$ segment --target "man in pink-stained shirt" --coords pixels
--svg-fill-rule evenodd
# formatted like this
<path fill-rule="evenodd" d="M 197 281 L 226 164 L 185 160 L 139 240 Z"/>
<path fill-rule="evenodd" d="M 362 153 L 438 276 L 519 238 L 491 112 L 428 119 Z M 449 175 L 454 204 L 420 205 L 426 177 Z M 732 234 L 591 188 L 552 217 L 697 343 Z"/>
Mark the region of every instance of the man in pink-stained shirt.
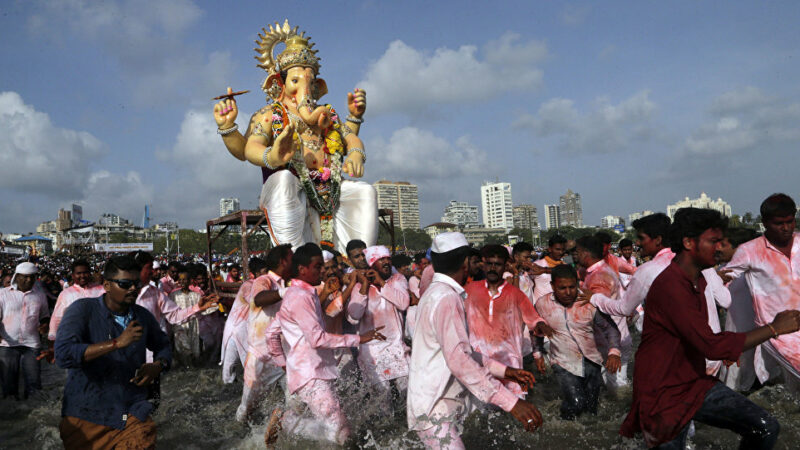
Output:
<path fill-rule="evenodd" d="M 469 282 L 465 287 L 467 297 L 465 304 L 470 343 L 475 351 L 513 368 L 521 369 L 523 365 L 523 339 L 527 330 L 542 336 L 552 334 L 552 330 L 534 309 L 533 304 L 523 291 L 501 277 L 503 269 L 508 261 L 508 254 L 504 247 L 497 245 L 486 245 L 482 250 L 483 265 L 487 280 Z M 502 380 L 505 387 L 519 397 L 524 398 L 528 392 L 523 391 L 518 383 L 510 380 Z M 533 340 L 529 337 L 528 342 Z"/>
<path fill-rule="evenodd" d="M 402 314 L 409 306 L 408 282 L 400 272 L 392 274 L 391 254 L 385 246 L 370 246 L 363 252 L 370 268 L 365 274 L 367 284 L 358 283 L 352 293 L 347 309 L 347 317 L 349 322 L 358 327 L 359 333 L 380 327 L 385 340 L 369 342 L 360 346 L 358 360 L 362 375 L 367 385 L 372 386 L 384 402 L 388 402 L 392 383 L 402 395 L 407 390 L 409 349 L 403 341 L 403 327 Z"/>
<path fill-rule="evenodd" d="M 50 319 L 48 334 L 48 339 L 51 343 L 55 341 L 57 330 L 64 313 L 68 307 L 78 299 L 87 298 L 94 298 L 102 296 L 105 291 L 101 284 L 92 284 L 92 274 L 89 262 L 82 259 L 73 262 L 71 269 L 73 284 L 62 291 L 59 295 Z"/>
<path fill-rule="evenodd" d="M 515 396 L 496 378 L 509 378 L 525 385 L 526 389 L 535 381 L 532 374 L 523 370 L 512 368 L 474 351 L 469 342 L 464 306 L 465 293 L 463 286 L 467 279 L 469 247 L 463 233 L 449 232 L 435 236 L 431 249 L 435 273 L 431 285 L 420 300 L 417 326 L 412 344 L 407 407 L 408 428 L 417 433 L 426 448 L 441 449 L 464 449 L 458 429 L 470 410 L 468 391 L 483 402 L 493 404 L 510 413 L 530 432 L 542 425 L 541 413 L 532 404 Z"/>
<path fill-rule="evenodd" d="M 587 274 L 581 288 L 603 295 L 612 301 L 619 301 L 622 289 L 618 274 L 608 263 L 604 255 L 604 246 L 601 240 L 594 236 L 585 236 L 576 240 L 577 250 L 576 257 L 579 264 L 586 269 Z M 627 371 L 627 363 L 630 359 L 632 348 L 632 341 L 628 327 L 626 316 L 610 315 L 617 325 L 620 333 L 620 346 L 622 365 L 621 370 L 615 373 L 604 370 L 604 378 L 608 387 L 614 389 L 628 385 Z M 602 348 L 604 352 L 609 348 Z"/>
<path fill-rule="evenodd" d="M 612 239 L 611 235 L 603 231 L 595 233 L 595 237 L 601 241 L 603 245 L 603 258 L 606 262 L 618 275 L 622 273 L 632 275 L 636 272 L 636 267 L 624 259 L 612 253 L 611 252 Z"/>
<path fill-rule="evenodd" d="M 618 242 L 618 248 L 620 253 L 619 257 L 627 264 L 631 265 L 633 267 L 637 267 L 637 262 L 636 258 L 633 254 L 633 243 L 631 239 L 623 238 Z M 620 279 L 622 283 L 623 289 L 626 288 L 632 278 L 632 274 L 621 272 L 620 275 Z"/>
<path fill-rule="evenodd" d="M 761 326 L 770 323 L 778 312 L 789 309 L 800 309 L 800 233 L 796 232 L 796 203 L 786 194 L 773 194 L 761 204 L 761 216 L 765 230 L 764 235 L 739 246 L 726 268 L 730 277 L 737 278 L 744 276 L 747 281 L 752 298 L 756 325 Z M 756 358 L 759 359 L 761 350 L 765 351 L 781 365 L 788 388 L 794 392 L 800 392 L 800 333 L 793 333 L 771 339 L 756 349 Z M 765 371 L 761 371 L 759 378 L 766 377 Z"/>
<path fill-rule="evenodd" d="M 173 261 L 169 263 L 167 271 L 167 275 L 160 279 L 160 283 L 159 284 L 162 290 L 168 295 L 173 291 L 179 288 L 177 284 L 177 280 L 178 272 L 180 268 L 181 264 L 177 261 Z"/>
<path fill-rule="evenodd" d="M 29 262 L 17 264 L 10 287 L 0 289 L 0 381 L 3 399 L 9 396 L 19 399 L 18 386 L 19 374 L 22 373 L 24 381 L 24 391 L 23 398 L 27 399 L 30 394 L 41 389 L 41 370 L 37 356 L 41 338 L 40 333 L 45 333 L 49 316 L 49 311 L 46 295 L 33 288 L 38 270 L 35 265 Z"/>
<path fill-rule="evenodd" d="M 276 363 L 286 368 L 290 405 L 280 421 L 280 426 L 289 433 L 302 435 L 307 438 L 343 444 L 350 435 L 350 428 L 339 401 L 333 382 L 338 376 L 333 349 L 345 347 L 354 347 L 376 339 L 386 339 L 376 330 L 369 330 L 359 335 L 339 335 L 326 332 L 321 303 L 314 286 L 320 284 L 323 263 L 322 252 L 316 244 L 308 243 L 297 249 L 293 256 L 291 285 L 287 290 L 276 318 L 270 325 L 267 334 L 270 355 Z M 278 428 L 272 426 L 267 429 L 266 439 L 268 446 L 274 443 Z M 275 409 L 269 425 L 278 424 L 276 416 L 280 415 L 280 410 Z M 309 410 L 312 417 L 303 416 L 300 411 L 304 404 Z M 284 353 L 281 336 L 289 349 L 288 354 Z"/>
<path fill-rule="evenodd" d="M 534 283 L 533 300 L 534 304 L 543 296 L 552 292 L 550 272 L 555 266 L 560 265 L 564 263 L 562 259 L 566 250 L 567 238 L 557 234 L 550 237 L 548 244 L 547 254 L 540 259 L 534 262 L 535 265 L 542 267 L 546 270 L 534 277 Z"/>
<path fill-rule="evenodd" d="M 293 254 L 289 243 L 273 247 L 267 255 L 266 264 L 267 273 L 259 276 L 252 282 L 252 287 L 246 299 L 248 306 L 247 330 L 248 334 L 248 348 L 244 366 L 244 381 L 241 401 L 236 413 L 236 421 L 245 421 L 267 393 L 279 383 L 285 383 L 284 372 L 270 357 L 267 339 L 267 329 L 275 318 L 286 290 L 284 279 L 288 279 L 291 268 Z"/>

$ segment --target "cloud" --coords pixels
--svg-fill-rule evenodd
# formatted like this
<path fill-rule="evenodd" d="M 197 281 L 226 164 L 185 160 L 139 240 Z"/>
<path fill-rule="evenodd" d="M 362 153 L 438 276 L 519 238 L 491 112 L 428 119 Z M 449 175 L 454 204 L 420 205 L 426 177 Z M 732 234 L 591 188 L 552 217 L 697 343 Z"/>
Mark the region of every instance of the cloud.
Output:
<path fill-rule="evenodd" d="M 561 98 L 552 99 L 542 104 L 535 114 L 522 114 L 513 124 L 514 128 L 531 130 L 540 137 L 557 139 L 559 150 L 568 153 L 609 153 L 624 150 L 630 147 L 632 143 L 647 140 L 653 134 L 649 122 L 658 106 L 649 98 L 649 90 L 643 90 L 615 105 L 606 97 L 600 97 L 596 99 L 590 111 L 582 114 L 576 107 L 573 100 Z"/>
<path fill-rule="evenodd" d="M 38 111 L 32 106 L 24 103 L 20 95 L 14 92 L 0 92 L 0 187 L 11 191 L 41 194 L 48 198 L 61 200 L 80 197 L 90 173 L 90 164 L 107 153 L 107 147 L 88 132 L 71 130 L 57 127 L 52 122 L 48 114 Z"/>
<path fill-rule="evenodd" d="M 368 156 L 366 174 L 369 180 L 387 179 L 393 181 L 407 181 L 418 185 L 422 221 L 432 218 L 438 220 L 446 203 L 451 199 L 470 200 L 477 196 L 474 186 L 474 179 L 493 177 L 501 169 L 490 160 L 487 152 L 473 144 L 469 136 L 461 136 L 453 143 L 428 131 L 413 127 L 405 127 L 394 132 L 388 140 L 378 137 L 367 142 Z"/>
<path fill-rule="evenodd" d="M 98 2 L 76 0 L 46 1 L 28 21 L 27 26 L 30 33 L 48 38 L 56 45 L 60 45 L 67 37 L 75 36 L 93 46 L 99 46 L 113 69 L 119 69 L 119 75 L 132 90 L 132 98 L 140 105 L 158 105 L 169 104 L 177 99 L 186 100 L 218 90 L 230 76 L 233 65 L 228 52 L 207 54 L 197 45 L 186 44 L 186 33 L 198 24 L 204 13 L 192 0 L 178 0 L 166 2 L 155 0 L 121 0 Z"/>
<path fill-rule="evenodd" d="M 155 154 L 159 160 L 169 163 L 176 168 L 176 177 L 163 191 L 162 202 L 167 208 L 179 211 L 178 219 L 180 224 L 197 225 L 218 215 L 218 200 L 223 197 L 239 197 L 243 208 L 256 207 L 255 199 L 260 191 L 260 172 L 258 168 L 246 162 L 239 161 L 228 152 L 216 132 L 216 125 L 212 116 L 205 110 L 190 110 L 185 113 L 173 146 L 168 151 L 160 151 Z"/>
<path fill-rule="evenodd" d="M 364 78 L 358 85 L 369 93 L 370 114 L 397 112 L 413 114 L 428 110 L 432 105 L 474 102 L 492 98 L 503 92 L 526 91 L 535 90 L 542 86 L 543 72 L 536 66 L 547 57 L 547 47 L 543 42 L 534 40 L 521 42 L 519 34 L 507 33 L 498 39 L 487 42 L 481 52 L 475 45 L 464 45 L 457 49 L 441 48 L 431 51 L 416 49 L 399 40 L 392 42 L 384 54 L 376 61 L 371 63 Z"/>
<path fill-rule="evenodd" d="M 113 173 L 106 170 L 100 170 L 91 174 L 86 182 L 85 195 L 81 202 L 84 206 L 84 219 L 89 220 L 97 220 L 102 213 L 110 212 L 131 220 L 134 224 L 141 225 L 140 220 L 143 214 L 145 204 L 152 205 L 156 199 L 156 192 L 153 185 L 143 180 L 140 174 L 134 170 L 124 174 Z M 159 223 L 167 220 L 158 220 L 158 216 L 153 218 Z"/>
<path fill-rule="evenodd" d="M 582 24 L 586 19 L 591 11 L 591 6 L 587 5 L 582 6 L 572 5 L 567 5 L 563 10 L 561 14 L 561 19 L 564 24 L 572 26 Z"/>
<path fill-rule="evenodd" d="M 690 155 L 731 155 L 749 151 L 764 150 L 773 145 L 800 139 L 800 130 L 796 127 L 800 120 L 800 103 L 788 101 L 779 97 L 769 96 L 756 87 L 745 87 L 740 89 L 724 93 L 712 101 L 706 122 L 700 126 L 685 140 L 684 151 Z"/>

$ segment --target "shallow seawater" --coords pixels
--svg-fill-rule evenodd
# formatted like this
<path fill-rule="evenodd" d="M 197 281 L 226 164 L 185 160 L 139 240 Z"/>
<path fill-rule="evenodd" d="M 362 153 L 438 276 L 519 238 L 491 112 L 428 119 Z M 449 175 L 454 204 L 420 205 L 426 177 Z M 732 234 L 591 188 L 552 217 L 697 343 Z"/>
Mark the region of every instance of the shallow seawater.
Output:
<path fill-rule="evenodd" d="M 233 419 L 241 396 L 241 370 L 234 384 L 222 385 L 220 371 L 216 369 L 177 369 L 165 374 L 162 384 L 162 404 L 154 418 L 158 426 L 158 449 L 264 449 L 263 437 L 266 418 L 273 407 L 282 403 L 280 390 L 271 393 L 254 419 L 255 424 L 240 424 Z M 620 424 L 627 413 L 630 402 L 630 391 L 621 391 L 616 399 L 603 393 L 597 416 L 582 416 L 576 421 L 563 421 L 558 418 L 558 387 L 551 371 L 544 375 L 534 372 L 538 381 L 530 398 L 541 411 L 545 420 L 544 425 L 537 433 L 527 434 L 508 414 L 500 412 L 473 413 L 466 422 L 463 438 L 468 449 L 641 449 L 646 447 L 641 439 L 624 439 L 617 434 Z M 44 393 L 38 398 L 22 402 L 0 400 L 0 449 L 62 449 L 58 433 L 61 403 L 60 398 L 65 372 L 49 365 L 43 367 Z M 369 402 L 368 393 L 343 379 L 338 383 L 346 412 L 352 422 L 354 437 L 346 448 L 422 448 L 414 433 L 408 433 L 403 405 L 395 401 L 394 407 Z M 750 394 L 749 398 L 775 415 L 782 424 L 777 449 L 797 448 L 800 441 L 800 402 L 788 394 L 782 385 L 772 385 Z M 693 444 L 696 449 L 737 449 L 738 437 L 731 432 L 698 425 Z M 282 449 L 333 448 L 331 444 L 296 439 L 282 433 L 277 446 Z"/>

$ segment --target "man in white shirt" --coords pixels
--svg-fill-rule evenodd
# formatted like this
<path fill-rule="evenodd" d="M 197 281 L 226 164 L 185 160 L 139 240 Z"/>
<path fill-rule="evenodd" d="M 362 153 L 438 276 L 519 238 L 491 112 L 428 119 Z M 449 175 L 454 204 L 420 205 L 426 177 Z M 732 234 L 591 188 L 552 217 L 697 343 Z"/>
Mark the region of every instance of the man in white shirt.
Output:
<path fill-rule="evenodd" d="M 526 390 L 534 381 L 533 375 L 524 370 L 511 368 L 473 351 L 469 343 L 463 300 L 465 293 L 463 286 L 468 274 L 468 243 L 462 233 L 441 233 L 435 237 L 431 248 L 434 271 L 433 281 L 421 298 L 417 313 L 417 324 L 413 337 L 408 390 L 407 413 L 409 428 L 416 431 L 426 448 L 464 449 L 458 430 L 470 409 L 467 390 L 483 402 L 495 404 L 512 415 L 523 424 L 528 431 L 533 431 L 542 424 L 541 414 L 532 404 L 518 398 L 500 383 L 497 378 L 506 378 L 519 382 Z"/>
<path fill-rule="evenodd" d="M 24 378 L 24 394 L 23 398 L 27 399 L 30 394 L 41 389 L 40 365 L 37 359 L 40 335 L 46 331 L 50 314 L 45 294 L 32 289 L 36 279 L 37 267 L 28 261 L 17 265 L 10 287 L 0 289 L 0 378 L 2 382 L 3 398 L 12 396 L 19 400 L 18 383 L 20 370 Z"/>

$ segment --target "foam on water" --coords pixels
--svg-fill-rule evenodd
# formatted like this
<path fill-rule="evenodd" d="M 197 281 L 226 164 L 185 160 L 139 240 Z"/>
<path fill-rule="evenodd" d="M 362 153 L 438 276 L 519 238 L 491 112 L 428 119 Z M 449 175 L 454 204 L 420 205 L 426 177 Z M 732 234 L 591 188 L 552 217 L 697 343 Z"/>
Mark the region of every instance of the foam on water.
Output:
<path fill-rule="evenodd" d="M 266 418 L 274 406 L 281 405 L 283 394 L 279 389 L 272 392 L 254 417 L 254 424 L 240 424 L 233 419 L 241 396 L 241 371 L 235 384 L 222 385 L 219 369 L 177 369 L 165 375 L 162 384 L 162 404 L 154 418 L 158 426 L 158 447 L 165 449 L 262 449 Z M 630 390 L 622 390 L 616 399 L 604 392 L 597 416 L 582 416 L 576 421 L 563 421 L 558 418 L 559 411 L 558 386 L 551 371 L 544 375 L 536 373 L 537 383 L 529 399 L 543 412 L 544 426 L 535 434 L 526 433 L 510 415 L 501 412 L 473 413 L 466 422 L 463 437 L 468 449 L 563 449 L 570 448 L 593 449 L 640 449 L 645 447 L 641 439 L 626 439 L 618 436 L 618 429 L 630 406 Z M 65 372 L 48 365 L 43 367 L 44 393 L 38 398 L 23 402 L 0 400 L 0 449 L 62 449 L 58 433 L 61 388 L 65 379 Z M 419 439 L 407 429 L 405 411 L 402 401 L 394 401 L 394 412 L 390 407 L 368 400 L 369 392 L 352 379 L 340 378 L 337 383 L 346 413 L 351 420 L 354 436 L 348 448 L 382 449 L 421 448 Z M 750 394 L 749 398 L 775 415 L 782 425 L 777 449 L 797 448 L 800 437 L 800 403 L 781 385 L 771 385 Z M 697 449 L 728 449 L 737 447 L 738 437 L 731 432 L 697 424 L 697 433 L 692 441 Z M 330 444 L 297 439 L 282 432 L 277 448 L 288 449 L 332 448 Z"/>

